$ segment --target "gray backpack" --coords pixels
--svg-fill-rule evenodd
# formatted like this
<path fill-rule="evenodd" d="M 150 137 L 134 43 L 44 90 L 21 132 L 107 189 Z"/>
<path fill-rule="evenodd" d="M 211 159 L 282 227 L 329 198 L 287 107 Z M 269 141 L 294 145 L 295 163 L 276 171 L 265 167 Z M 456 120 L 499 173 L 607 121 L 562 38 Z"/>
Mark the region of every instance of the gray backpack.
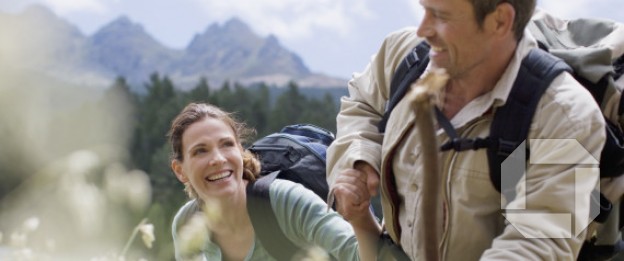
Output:
<path fill-rule="evenodd" d="M 512 89 L 507 103 L 496 111 L 489 137 L 469 139 L 458 137 L 450 123 L 441 113 L 437 113 L 439 123 L 451 138 L 451 141 L 442 145 L 441 150 L 454 150 L 459 151 L 479 149 L 487 149 L 491 180 L 494 187 L 508 198 L 515 198 L 515 186 L 520 179 L 523 173 L 507 177 L 511 182 L 501 183 L 501 163 L 527 138 L 529 127 L 539 99 L 552 80 L 564 71 L 568 71 L 589 91 L 600 106 L 608 125 L 606 129 L 607 139 L 600 158 L 601 193 L 596 193 L 592 199 L 599 203 L 600 209 L 593 209 L 592 213 L 599 212 L 598 216 L 590 226 L 587 240 L 580 253 L 579 260 L 606 260 L 624 251 L 624 243 L 619 232 L 624 225 L 622 199 L 624 192 L 624 100 L 622 96 L 624 85 L 624 25 L 612 21 L 593 19 L 562 20 L 538 10 L 527 28 L 538 41 L 541 50 L 533 50 L 523 61 L 523 68 L 530 68 L 520 71 Z M 413 48 L 396 70 L 391 83 L 391 94 L 386 111 L 378 127 L 380 132 L 384 132 L 387 120 L 394 107 L 406 93 L 411 83 L 421 76 L 429 61 L 429 46 L 424 42 Z"/>

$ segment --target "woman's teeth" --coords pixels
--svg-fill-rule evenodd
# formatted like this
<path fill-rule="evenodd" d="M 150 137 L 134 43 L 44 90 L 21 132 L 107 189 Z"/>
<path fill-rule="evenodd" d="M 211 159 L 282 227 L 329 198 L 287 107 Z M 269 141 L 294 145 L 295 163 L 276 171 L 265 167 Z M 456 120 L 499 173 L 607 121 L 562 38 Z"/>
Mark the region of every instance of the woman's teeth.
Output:
<path fill-rule="evenodd" d="M 222 172 L 222 173 L 207 177 L 207 180 L 210 181 L 216 181 L 230 176 L 231 174 L 230 170 L 225 172 Z"/>

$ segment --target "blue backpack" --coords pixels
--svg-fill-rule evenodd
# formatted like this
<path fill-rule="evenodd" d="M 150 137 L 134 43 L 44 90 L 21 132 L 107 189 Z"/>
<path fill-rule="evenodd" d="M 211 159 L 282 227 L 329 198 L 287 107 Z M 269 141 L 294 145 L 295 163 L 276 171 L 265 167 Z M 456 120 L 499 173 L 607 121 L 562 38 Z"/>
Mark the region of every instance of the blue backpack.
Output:
<path fill-rule="evenodd" d="M 267 251 L 278 260 L 292 260 L 297 253 L 304 250 L 295 245 L 285 236 L 280 228 L 270 203 L 269 196 L 269 186 L 276 178 L 288 180 L 301 184 L 312 191 L 325 201 L 329 190 L 326 180 L 326 150 L 336 137 L 332 132 L 310 124 L 298 124 L 284 127 L 281 131 L 266 136 L 253 143 L 248 149 L 258 157 L 261 163 L 261 178 L 247 186 L 247 208 L 256 234 Z"/>
<path fill-rule="evenodd" d="M 279 172 L 276 177 L 303 184 L 307 188 L 311 190 L 320 197 L 325 200 L 329 191 L 328 185 L 326 181 L 325 167 L 326 161 L 326 150 L 335 138 L 333 133 L 322 128 L 309 124 L 298 124 L 286 126 L 276 133 L 271 134 L 255 141 L 248 149 L 257 156 L 261 163 L 261 171 L 260 176 L 266 176 L 278 170 Z"/>

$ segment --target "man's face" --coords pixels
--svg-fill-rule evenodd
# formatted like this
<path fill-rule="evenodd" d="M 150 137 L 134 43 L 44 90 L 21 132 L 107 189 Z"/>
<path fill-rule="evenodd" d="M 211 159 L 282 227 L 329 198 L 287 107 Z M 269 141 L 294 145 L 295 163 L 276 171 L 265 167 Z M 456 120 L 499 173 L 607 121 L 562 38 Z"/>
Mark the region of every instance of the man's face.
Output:
<path fill-rule="evenodd" d="M 451 78 L 460 78 L 470 74 L 476 68 L 483 64 L 488 58 L 490 54 L 496 55 L 496 51 L 491 44 L 491 36 L 486 29 L 482 28 L 477 24 L 472 4 L 467 0 L 419 0 L 425 11 L 426 12 L 417 32 L 419 36 L 425 38 L 427 42 L 431 45 L 430 57 L 432 66 L 446 69 Z"/>

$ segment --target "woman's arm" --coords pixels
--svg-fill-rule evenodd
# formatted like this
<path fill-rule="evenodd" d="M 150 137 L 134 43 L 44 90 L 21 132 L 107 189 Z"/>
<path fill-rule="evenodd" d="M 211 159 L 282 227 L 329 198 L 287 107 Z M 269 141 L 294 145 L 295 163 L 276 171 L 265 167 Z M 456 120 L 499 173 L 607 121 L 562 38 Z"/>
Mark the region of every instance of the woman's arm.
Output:
<path fill-rule="evenodd" d="M 317 246 L 323 249 L 330 255 L 339 260 L 360 260 L 360 246 L 367 249 L 362 249 L 362 254 L 369 253 L 366 251 L 376 251 L 376 243 L 369 239 L 371 247 L 359 242 L 360 237 L 366 238 L 373 234 L 364 226 L 366 219 L 358 220 L 357 237 L 354 227 L 335 211 L 327 211 L 327 204 L 315 194 L 301 185 L 286 180 L 276 179 L 270 187 L 271 204 L 281 228 L 287 238 L 300 247 Z"/>

